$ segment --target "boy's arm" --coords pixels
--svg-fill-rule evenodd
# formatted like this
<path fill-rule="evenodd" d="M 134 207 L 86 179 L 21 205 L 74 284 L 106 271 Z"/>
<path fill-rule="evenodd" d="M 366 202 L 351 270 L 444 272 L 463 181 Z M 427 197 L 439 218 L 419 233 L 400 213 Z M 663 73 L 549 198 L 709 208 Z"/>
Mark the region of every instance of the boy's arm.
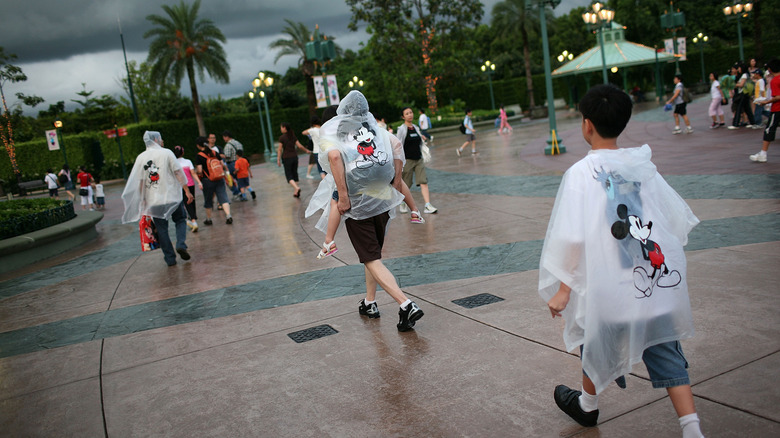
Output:
<path fill-rule="evenodd" d="M 558 290 L 554 296 L 549 300 L 547 304 L 553 318 L 557 316 L 562 316 L 560 312 L 562 312 L 566 307 L 570 298 L 571 288 L 567 285 L 561 282 L 560 286 Z"/>

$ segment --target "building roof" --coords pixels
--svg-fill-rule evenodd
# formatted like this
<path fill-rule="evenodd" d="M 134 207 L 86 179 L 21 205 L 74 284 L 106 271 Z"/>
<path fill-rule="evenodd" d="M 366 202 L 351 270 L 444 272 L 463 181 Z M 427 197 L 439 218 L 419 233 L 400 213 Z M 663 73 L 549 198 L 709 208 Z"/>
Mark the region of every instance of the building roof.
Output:
<path fill-rule="evenodd" d="M 604 34 L 604 49 L 606 68 L 618 67 L 622 68 L 656 63 L 656 52 L 654 48 L 631 42 L 625 40 L 624 33 L 625 27 L 612 21 L 611 28 L 597 31 Z M 552 72 L 552 76 L 563 76 L 602 71 L 602 62 L 600 46 L 598 44 Z M 674 61 L 674 55 L 659 51 L 657 61 L 664 63 Z"/>

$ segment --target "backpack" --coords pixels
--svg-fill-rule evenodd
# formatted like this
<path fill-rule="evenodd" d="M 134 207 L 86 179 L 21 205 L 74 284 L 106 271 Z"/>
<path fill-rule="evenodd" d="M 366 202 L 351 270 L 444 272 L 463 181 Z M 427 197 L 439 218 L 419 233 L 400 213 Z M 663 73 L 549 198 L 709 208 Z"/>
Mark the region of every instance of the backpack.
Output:
<path fill-rule="evenodd" d="M 692 101 L 692 97 L 688 88 L 683 88 L 682 98 L 684 103 L 689 103 Z"/>
<path fill-rule="evenodd" d="M 203 156 L 207 161 L 207 175 L 210 181 L 218 181 L 224 178 L 224 171 L 222 166 L 222 162 L 218 159 L 214 157 L 209 156 L 204 153 L 200 152 L 199 155 Z"/>
<path fill-rule="evenodd" d="M 459 127 L 460 131 L 462 134 L 466 134 L 466 127 L 462 122 L 461 125 Z"/>

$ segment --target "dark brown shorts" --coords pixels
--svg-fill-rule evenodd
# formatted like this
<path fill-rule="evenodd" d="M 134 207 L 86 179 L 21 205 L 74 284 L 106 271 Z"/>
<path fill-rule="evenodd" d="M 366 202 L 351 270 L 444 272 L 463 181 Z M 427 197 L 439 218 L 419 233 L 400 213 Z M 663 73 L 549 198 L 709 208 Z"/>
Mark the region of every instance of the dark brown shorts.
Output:
<path fill-rule="evenodd" d="M 345 224 L 346 230 L 353 246 L 359 258 L 360 263 L 366 263 L 372 261 L 381 259 L 381 252 L 384 241 L 386 228 L 389 221 L 389 212 L 385 212 L 376 216 L 362 220 L 346 219 Z"/>

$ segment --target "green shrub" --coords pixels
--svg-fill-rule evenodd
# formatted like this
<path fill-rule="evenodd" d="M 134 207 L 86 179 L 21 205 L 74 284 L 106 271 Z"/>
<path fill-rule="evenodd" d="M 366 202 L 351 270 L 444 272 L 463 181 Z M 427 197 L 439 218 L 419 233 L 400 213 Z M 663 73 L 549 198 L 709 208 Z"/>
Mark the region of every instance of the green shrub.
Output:
<path fill-rule="evenodd" d="M 73 219 L 75 215 L 72 202 L 56 200 L 49 198 L 14 200 L 0 202 L 0 240 L 24 234 L 51 226 Z"/>

